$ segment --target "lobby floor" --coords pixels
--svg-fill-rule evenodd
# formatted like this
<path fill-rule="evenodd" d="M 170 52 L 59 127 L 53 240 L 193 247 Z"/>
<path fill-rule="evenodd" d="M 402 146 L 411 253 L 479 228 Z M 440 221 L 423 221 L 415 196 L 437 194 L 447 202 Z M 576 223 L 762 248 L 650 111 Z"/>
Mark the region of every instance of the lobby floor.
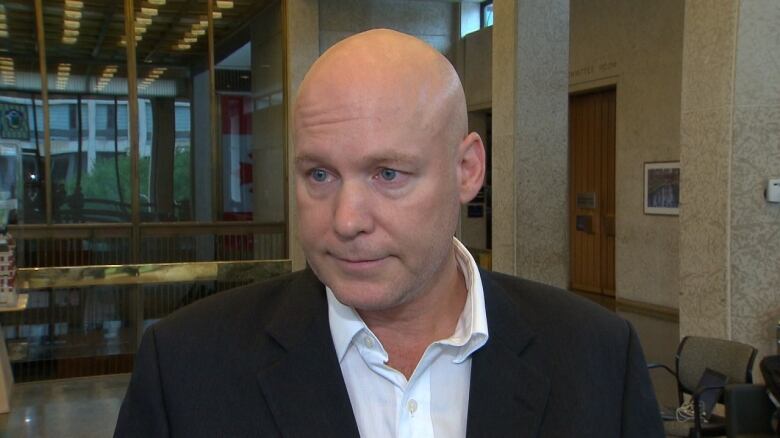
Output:
<path fill-rule="evenodd" d="M 112 436 L 117 415 L 129 378 L 128 374 L 113 375 L 15 384 L 11 402 L 11 413 L 0 415 L 0 437 L 71 438 L 99 438 Z M 615 307 L 614 300 L 586 296 L 616 312 L 633 324 L 639 334 L 648 362 L 658 362 L 672 364 L 679 337 L 678 323 L 671 318 L 646 312 L 637 312 Z M 665 405 L 673 405 L 676 399 L 674 382 L 671 377 L 659 373 L 653 376 L 653 381 L 659 401 Z"/>

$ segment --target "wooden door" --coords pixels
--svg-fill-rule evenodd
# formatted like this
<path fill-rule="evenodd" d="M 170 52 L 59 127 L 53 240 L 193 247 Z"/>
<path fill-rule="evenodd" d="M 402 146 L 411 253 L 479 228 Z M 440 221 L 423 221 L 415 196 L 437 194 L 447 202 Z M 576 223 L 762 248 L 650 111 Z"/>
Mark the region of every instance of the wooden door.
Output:
<path fill-rule="evenodd" d="M 592 93 L 571 95 L 569 99 L 569 150 L 570 191 L 569 195 L 570 229 L 570 288 L 613 296 L 615 295 L 615 97 L 615 89 L 611 89 Z"/>

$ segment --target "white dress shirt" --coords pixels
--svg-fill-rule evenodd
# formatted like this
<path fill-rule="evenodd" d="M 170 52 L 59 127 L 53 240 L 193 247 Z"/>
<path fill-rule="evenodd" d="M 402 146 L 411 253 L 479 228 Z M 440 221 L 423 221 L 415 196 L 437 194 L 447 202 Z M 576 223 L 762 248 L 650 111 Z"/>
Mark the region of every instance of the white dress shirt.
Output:
<path fill-rule="evenodd" d="M 465 437 L 466 431 L 471 365 L 470 355 L 484 345 L 488 338 L 488 332 L 481 278 L 475 260 L 457 239 L 453 238 L 457 262 L 467 287 L 467 299 L 454 332 L 449 338 L 437 341 L 429 345 L 409 380 L 400 372 L 388 366 L 388 355 L 381 343 L 353 308 L 344 305 L 337 300 L 330 288 L 326 286 L 331 334 L 361 437 Z"/>

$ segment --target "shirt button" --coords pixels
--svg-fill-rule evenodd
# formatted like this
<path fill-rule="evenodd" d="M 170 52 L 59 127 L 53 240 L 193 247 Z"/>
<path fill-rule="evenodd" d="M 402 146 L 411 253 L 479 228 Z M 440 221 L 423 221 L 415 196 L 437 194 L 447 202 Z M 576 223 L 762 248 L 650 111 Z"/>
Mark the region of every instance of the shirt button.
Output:
<path fill-rule="evenodd" d="M 413 399 L 410 399 L 407 404 L 407 407 L 410 414 L 414 414 L 416 411 L 418 406 L 417 402 Z"/>
<path fill-rule="evenodd" d="M 364 340 L 365 345 L 370 349 L 373 348 L 374 344 L 374 343 L 373 339 L 369 336 L 366 336 Z"/>

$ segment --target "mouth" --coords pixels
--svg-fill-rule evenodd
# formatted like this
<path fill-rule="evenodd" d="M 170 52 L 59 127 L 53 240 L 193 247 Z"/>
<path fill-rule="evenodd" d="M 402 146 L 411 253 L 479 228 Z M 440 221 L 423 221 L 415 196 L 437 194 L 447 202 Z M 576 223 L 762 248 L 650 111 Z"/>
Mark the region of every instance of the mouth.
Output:
<path fill-rule="evenodd" d="M 334 254 L 330 254 L 333 259 L 344 269 L 349 270 L 360 271 L 375 268 L 379 266 L 388 259 L 388 256 L 376 257 L 356 257 L 352 256 L 348 257 L 340 257 Z"/>

